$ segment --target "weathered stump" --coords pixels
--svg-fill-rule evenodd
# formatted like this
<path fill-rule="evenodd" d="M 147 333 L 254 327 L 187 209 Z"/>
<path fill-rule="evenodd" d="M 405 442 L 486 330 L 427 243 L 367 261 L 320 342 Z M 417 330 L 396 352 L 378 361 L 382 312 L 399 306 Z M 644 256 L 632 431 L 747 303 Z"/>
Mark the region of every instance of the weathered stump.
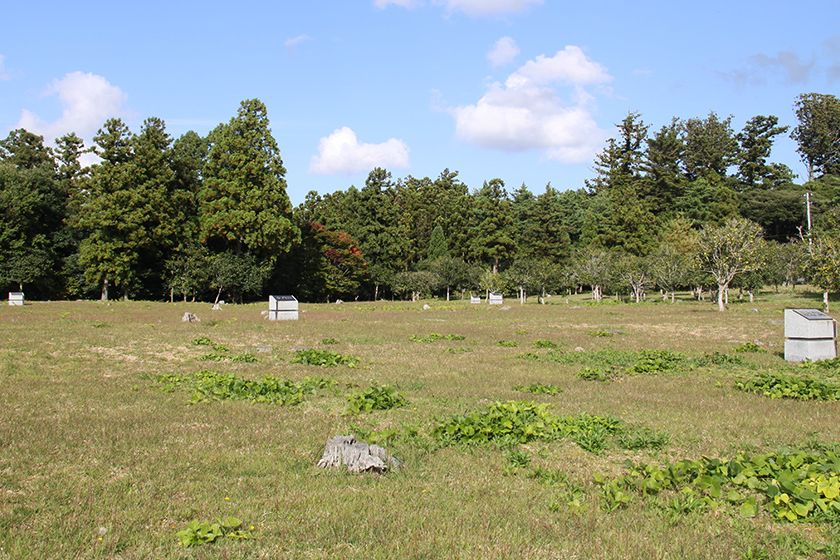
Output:
<path fill-rule="evenodd" d="M 399 467 L 399 462 L 382 447 L 375 445 L 369 445 L 362 442 L 357 442 L 353 436 L 337 436 L 328 440 L 323 455 L 317 465 L 322 468 L 334 468 L 345 465 L 349 472 L 356 473 L 366 472 L 385 473 L 390 469 Z"/>
<path fill-rule="evenodd" d="M 201 320 L 194 314 L 186 311 L 182 317 L 182 322 L 187 322 L 191 323 L 194 322 L 198 322 Z"/>

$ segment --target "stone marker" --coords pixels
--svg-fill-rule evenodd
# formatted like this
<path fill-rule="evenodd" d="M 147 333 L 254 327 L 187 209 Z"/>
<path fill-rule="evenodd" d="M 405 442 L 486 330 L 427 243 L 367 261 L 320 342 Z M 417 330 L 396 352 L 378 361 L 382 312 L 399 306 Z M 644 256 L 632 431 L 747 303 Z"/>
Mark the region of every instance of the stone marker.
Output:
<path fill-rule="evenodd" d="M 428 304 L 424 304 L 423 306 L 423 310 L 430 310 L 431 308 Z"/>
<path fill-rule="evenodd" d="M 785 309 L 784 313 L 785 351 L 785 360 L 790 362 L 815 361 L 836 358 L 836 324 L 832 317 L 816 309 Z"/>
<path fill-rule="evenodd" d="M 182 322 L 187 322 L 191 323 L 196 322 L 200 322 L 200 319 L 194 314 L 186 311 L 182 317 Z"/>
<path fill-rule="evenodd" d="M 13 306 L 24 306 L 24 292 L 9 292 L 8 297 L 8 305 Z"/>
<path fill-rule="evenodd" d="M 503 303 L 503 298 L 502 294 L 492 293 L 489 294 L 488 303 L 491 305 L 502 305 Z"/>
<path fill-rule="evenodd" d="M 322 468 L 336 468 L 343 465 L 347 467 L 348 471 L 354 473 L 368 472 L 385 473 L 390 469 L 399 467 L 399 461 L 388 453 L 384 448 L 376 445 L 369 445 L 363 442 L 357 442 L 353 435 L 346 436 L 336 436 L 327 441 L 322 457 L 317 465 Z"/>
<path fill-rule="evenodd" d="M 470 299 L 470 304 L 481 304 L 481 298 L 478 296 L 472 296 L 471 294 Z"/>
<path fill-rule="evenodd" d="M 298 320 L 299 316 L 299 304 L 297 299 L 291 295 L 269 295 L 269 313 L 268 318 L 273 321 L 282 320 Z"/>

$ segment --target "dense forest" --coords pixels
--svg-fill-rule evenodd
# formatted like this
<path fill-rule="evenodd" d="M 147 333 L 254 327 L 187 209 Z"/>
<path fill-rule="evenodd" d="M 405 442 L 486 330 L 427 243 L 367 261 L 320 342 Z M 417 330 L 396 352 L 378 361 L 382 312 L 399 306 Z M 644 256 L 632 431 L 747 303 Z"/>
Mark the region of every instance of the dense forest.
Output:
<path fill-rule="evenodd" d="M 693 290 L 698 298 L 715 291 L 722 309 L 732 287 L 745 297 L 760 287 L 809 282 L 827 293 L 840 288 L 840 100 L 832 95 L 809 93 L 795 99 L 796 128 L 780 126 L 777 116 L 755 115 L 737 132 L 730 118 L 711 113 L 704 117 L 677 118 L 655 130 L 638 113 L 627 114 L 594 161 L 594 178 L 578 189 L 561 190 L 547 184 L 538 195 L 525 184 L 513 187 L 496 178 L 472 187 L 459 180 L 457 172 L 445 168 L 436 178 L 393 178 L 386 169 L 372 169 L 364 185 L 321 195 L 313 191 L 294 209 L 286 192 L 285 169 L 262 101 L 244 100 L 235 116 L 203 137 L 193 131 L 173 140 L 161 119 L 149 117 L 135 134 L 119 118 L 106 121 L 93 139 L 97 164 L 83 167 L 84 142 L 72 132 L 47 147 L 42 137 L 19 128 L 0 141 L 0 282 L 8 290 L 24 290 L 29 298 L 252 299 L 271 293 L 294 293 L 304 302 L 422 296 L 461 297 L 470 292 L 501 291 L 519 296 L 589 290 L 597 301 L 608 293 L 640 300 L 653 288 L 666 298 L 677 290 Z M 788 166 L 769 161 L 775 138 L 788 133 L 795 141 L 809 175 L 799 181 Z"/>

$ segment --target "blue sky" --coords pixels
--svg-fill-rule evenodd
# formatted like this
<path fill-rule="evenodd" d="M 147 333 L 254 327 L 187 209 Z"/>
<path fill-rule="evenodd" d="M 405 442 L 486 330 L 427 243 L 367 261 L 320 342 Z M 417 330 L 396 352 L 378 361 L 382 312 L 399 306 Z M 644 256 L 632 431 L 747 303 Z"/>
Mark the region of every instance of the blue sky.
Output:
<path fill-rule="evenodd" d="M 256 96 L 265 102 L 286 167 L 290 197 L 298 204 L 310 189 L 326 192 L 362 184 L 371 166 L 383 165 L 395 176 L 436 176 L 445 168 L 456 169 L 471 188 L 492 177 L 503 178 L 511 190 L 524 182 L 537 193 L 549 182 L 559 189 L 578 188 L 591 173 L 591 158 L 627 111 L 637 111 L 656 129 L 678 116 L 732 115 L 736 131 L 754 114 L 776 114 L 783 124 L 794 124 L 792 105 L 799 92 L 840 92 L 840 0 L 662 2 L 523 0 L 315 0 L 267 2 L 84 2 L 6 3 L 0 25 L 0 135 L 22 125 L 52 138 L 72 129 L 89 140 L 107 116 L 122 116 L 136 132 L 145 116 L 162 117 L 173 137 L 192 129 L 202 134 L 234 115 L 240 100 Z M 792 142 L 780 139 L 773 157 L 805 175 Z"/>

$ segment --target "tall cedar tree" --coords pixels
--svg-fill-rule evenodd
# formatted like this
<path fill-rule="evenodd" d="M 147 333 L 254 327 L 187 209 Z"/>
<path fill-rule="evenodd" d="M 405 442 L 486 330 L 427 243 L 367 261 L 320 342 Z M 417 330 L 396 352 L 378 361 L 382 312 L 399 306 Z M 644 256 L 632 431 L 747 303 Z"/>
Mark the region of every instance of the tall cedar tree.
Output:
<path fill-rule="evenodd" d="M 478 259 L 492 263 L 492 273 L 496 274 L 502 261 L 509 259 L 515 254 L 514 225 L 513 209 L 504 187 L 504 182 L 500 179 L 493 179 L 484 183 L 482 188 L 476 192 L 473 198 L 473 236 L 471 242 L 471 248 L 474 256 Z"/>
<path fill-rule="evenodd" d="M 281 254 L 287 252 L 300 238 L 300 232 L 291 220 L 291 205 L 286 191 L 285 172 L 277 144 L 270 131 L 266 107 L 258 98 L 242 101 L 236 116 L 227 124 L 219 126 L 210 133 L 210 148 L 204 171 L 204 181 L 200 196 L 200 234 L 202 241 L 215 251 L 229 251 L 235 254 L 250 252 L 263 261 L 272 262 Z"/>

